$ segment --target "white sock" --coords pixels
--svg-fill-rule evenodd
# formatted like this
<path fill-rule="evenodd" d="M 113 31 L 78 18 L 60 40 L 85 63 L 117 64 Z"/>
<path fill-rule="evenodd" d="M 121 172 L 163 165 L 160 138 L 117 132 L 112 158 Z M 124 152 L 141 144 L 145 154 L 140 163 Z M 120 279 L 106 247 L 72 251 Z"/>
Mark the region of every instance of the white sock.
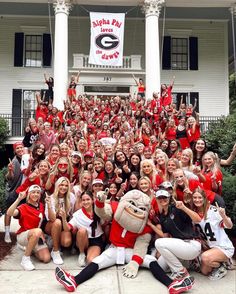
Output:
<path fill-rule="evenodd" d="M 10 234 L 10 226 L 5 226 L 5 234 Z"/>

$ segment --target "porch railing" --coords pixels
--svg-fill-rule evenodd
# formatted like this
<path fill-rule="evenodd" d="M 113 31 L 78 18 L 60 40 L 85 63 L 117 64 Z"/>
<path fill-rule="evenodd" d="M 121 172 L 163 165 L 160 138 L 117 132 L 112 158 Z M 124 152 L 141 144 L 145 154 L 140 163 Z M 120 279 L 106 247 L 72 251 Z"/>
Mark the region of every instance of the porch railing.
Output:
<path fill-rule="evenodd" d="M 29 117 L 12 117 L 12 115 L 10 114 L 0 114 L 0 118 L 1 117 L 5 118 L 8 123 L 10 134 L 9 132 L 9 137 L 23 137 L 24 135 L 24 130 L 27 124 Z M 201 132 L 204 133 L 208 130 L 210 122 L 211 123 L 213 123 L 218 121 L 221 117 L 219 116 L 200 116 L 200 120 Z"/>
<path fill-rule="evenodd" d="M 111 66 L 106 66 L 90 64 L 89 61 L 89 55 L 81 54 L 73 54 L 73 69 L 85 69 L 90 70 L 88 69 L 97 70 L 107 69 L 114 70 L 141 70 L 141 55 L 136 55 L 124 56 L 123 59 L 123 65 L 119 67 Z"/>

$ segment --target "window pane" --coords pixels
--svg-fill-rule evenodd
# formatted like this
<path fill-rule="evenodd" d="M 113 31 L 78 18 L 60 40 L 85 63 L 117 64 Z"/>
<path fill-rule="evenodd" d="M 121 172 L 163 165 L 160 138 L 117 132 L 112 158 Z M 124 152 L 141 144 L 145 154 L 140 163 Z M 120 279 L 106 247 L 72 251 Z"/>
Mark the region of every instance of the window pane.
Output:
<path fill-rule="evenodd" d="M 27 35 L 25 38 L 25 66 L 34 67 L 41 67 L 42 65 L 42 36 L 38 35 Z"/>
<path fill-rule="evenodd" d="M 172 69 L 184 70 L 188 69 L 188 39 L 186 38 L 172 38 L 171 58 L 172 62 Z"/>

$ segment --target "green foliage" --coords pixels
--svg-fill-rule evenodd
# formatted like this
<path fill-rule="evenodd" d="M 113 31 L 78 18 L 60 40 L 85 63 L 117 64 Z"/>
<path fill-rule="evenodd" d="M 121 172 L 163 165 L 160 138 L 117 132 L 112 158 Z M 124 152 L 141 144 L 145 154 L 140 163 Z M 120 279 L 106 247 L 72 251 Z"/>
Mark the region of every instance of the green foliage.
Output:
<path fill-rule="evenodd" d="M 233 114 L 226 117 L 223 117 L 216 122 L 211 123 L 209 126 L 209 130 L 205 133 L 204 137 L 207 142 L 209 149 L 218 154 L 220 158 L 225 159 L 229 156 L 232 150 L 232 148 L 236 141 L 236 113 Z M 226 168 L 233 174 L 236 174 L 236 160 L 235 159 L 233 163 L 230 167 Z"/>
<path fill-rule="evenodd" d="M 227 175 L 229 176 L 224 176 L 223 185 L 223 192 L 222 194 L 226 204 L 226 212 L 227 214 L 231 219 L 234 224 L 234 231 L 236 231 L 236 177 L 231 175 Z"/>
<path fill-rule="evenodd" d="M 5 212 L 6 208 L 6 204 L 5 191 L 5 187 L 6 183 L 5 180 L 5 176 L 7 172 L 7 168 L 6 167 L 0 170 L 0 210 L 3 214 Z"/>
<path fill-rule="evenodd" d="M 235 74 L 231 74 L 229 80 L 229 89 L 230 105 L 230 113 L 232 114 L 236 113 L 236 78 Z"/>
<path fill-rule="evenodd" d="M 4 146 L 4 145 L 7 138 L 9 134 L 9 128 L 7 120 L 1 117 L 0 118 L 0 149 L 6 148 Z"/>

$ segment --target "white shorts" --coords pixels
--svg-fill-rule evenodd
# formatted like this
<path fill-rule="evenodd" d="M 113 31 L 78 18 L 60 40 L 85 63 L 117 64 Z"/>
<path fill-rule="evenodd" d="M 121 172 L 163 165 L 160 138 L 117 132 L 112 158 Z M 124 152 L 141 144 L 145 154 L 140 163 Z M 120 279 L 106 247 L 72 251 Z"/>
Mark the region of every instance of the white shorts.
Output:
<path fill-rule="evenodd" d="M 17 243 L 19 243 L 19 245 L 26 247 L 28 243 L 28 235 L 30 230 L 26 230 L 28 231 L 25 231 L 17 235 Z M 42 249 L 47 248 L 47 245 L 45 244 L 40 245 L 36 244 L 33 250 L 33 252 L 37 252 Z"/>

